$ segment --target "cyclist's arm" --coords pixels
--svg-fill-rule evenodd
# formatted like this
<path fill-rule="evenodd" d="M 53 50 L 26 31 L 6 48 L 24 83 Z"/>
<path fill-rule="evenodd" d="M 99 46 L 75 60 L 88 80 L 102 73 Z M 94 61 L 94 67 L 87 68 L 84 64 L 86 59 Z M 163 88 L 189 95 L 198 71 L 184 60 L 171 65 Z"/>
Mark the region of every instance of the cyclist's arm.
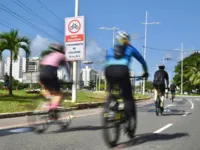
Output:
<path fill-rule="evenodd" d="M 147 72 L 148 72 L 148 68 L 146 63 L 143 57 L 139 52 L 137 49 L 132 46 L 130 46 L 132 49 L 132 56 L 136 58 L 142 65 L 144 71 Z"/>

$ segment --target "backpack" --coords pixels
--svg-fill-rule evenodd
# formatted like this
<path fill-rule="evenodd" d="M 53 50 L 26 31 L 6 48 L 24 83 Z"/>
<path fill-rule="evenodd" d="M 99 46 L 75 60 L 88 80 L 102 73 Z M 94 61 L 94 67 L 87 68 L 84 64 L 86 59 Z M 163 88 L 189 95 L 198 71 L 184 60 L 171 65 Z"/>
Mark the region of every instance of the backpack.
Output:
<path fill-rule="evenodd" d="M 155 77 L 153 83 L 153 84 L 158 86 L 164 84 L 165 82 L 165 78 L 163 73 L 165 72 L 157 71 L 155 75 Z"/>
<path fill-rule="evenodd" d="M 120 46 L 115 46 L 114 51 L 114 58 L 117 59 L 122 59 L 120 58 L 124 57 L 126 48 L 126 46 L 122 46 L 124 45 Z"/>

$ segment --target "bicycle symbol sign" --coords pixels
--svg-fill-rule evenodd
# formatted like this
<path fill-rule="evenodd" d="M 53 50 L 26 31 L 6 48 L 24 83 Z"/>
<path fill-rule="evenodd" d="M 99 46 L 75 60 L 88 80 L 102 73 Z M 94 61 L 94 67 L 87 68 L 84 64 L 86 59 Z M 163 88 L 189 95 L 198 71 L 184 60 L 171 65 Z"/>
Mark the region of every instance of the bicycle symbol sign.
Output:
<path fill-rule="evenodd" d="M 74 33 L 76 33 L 80 30 L 81 26 L 80 22 L 77 20 L 73 20 L 68 24 L 68 28 L 69 32 Z"/>

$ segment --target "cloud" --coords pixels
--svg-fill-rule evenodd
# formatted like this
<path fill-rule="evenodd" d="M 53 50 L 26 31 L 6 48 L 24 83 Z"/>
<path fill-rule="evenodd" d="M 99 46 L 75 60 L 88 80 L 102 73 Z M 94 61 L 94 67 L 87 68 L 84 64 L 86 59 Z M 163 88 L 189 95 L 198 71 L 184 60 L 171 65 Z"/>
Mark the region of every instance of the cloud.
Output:
<path fill-rule="evenodd" d="M 92 67 L 96 69 L 102 69 L 103 67 L 102 59 L 103 60 L 105 60 L 106 52 L 106 51 L 101 48 L 97 43 L 95 40 L 89 40 L 86 44 L 86 56 L 85 60 L 92 61 L 93 61 Z"/>
<path fill-rule="evenodd" d="M 43 50 L 46 50 L 51 42 L 51 41 L 48 40 L 50 39 L 40 36 L 41 35 L 36 35 L 36 36 L 31 42 L 31 56 L 34 57 L 39 56 Z"/>

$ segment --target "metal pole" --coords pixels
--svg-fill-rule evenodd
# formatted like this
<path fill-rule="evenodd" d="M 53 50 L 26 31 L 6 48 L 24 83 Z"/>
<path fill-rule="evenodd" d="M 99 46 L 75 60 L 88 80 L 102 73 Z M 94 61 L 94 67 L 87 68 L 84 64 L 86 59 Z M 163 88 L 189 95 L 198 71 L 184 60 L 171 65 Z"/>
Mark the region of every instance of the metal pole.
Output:
<path fill-rule="evenodd" d="M 99 91 L 100 91 L 101 78 L 100 77 L 101 77 L 99 73 Z"/>
<path fill-rule="evenodd" d="M 73 78 L 72 93 L 72 102 L 76 102 L 77 94 L 77 73 L 78 63 L 79 62 L 75 61 L 73 63 Z M 75 0 L 75 17 L 77 17 L 78 16 L 79 8 L 78 9 L 79 5 L 79 0 Z"/>
<path fill-rule="evenodd" d="M 115 34 L 115 27 L 113 27 L 113 46 L 114 48 L 115 36 L 114 38 Z"/>
<path fill-rule="evenodd" d="M 147 33 L 147 23 L 148 19 L 147 21 L 148 17 L 148 13 L 146 10 L 145 24 L 145 31 L 144 44 L 144 55 L 143 53 L 144 57 L 145 61 L 146 59 L 146 47 Z M 145 93 L 145 80 L 143 80 L 143 96 Z"/>
<path fill-rule="evenodd" d="M 181 94 L 183 94 L 183 43 L 181 43 L 181 60 L 182 58 L 181 63 Z"/>
<path fill-rule="evenodd" d="M 96 74 L 96 92 L 98 87 L 97 86 L 98 79 L 97 74 L 96 72 Z"/>

